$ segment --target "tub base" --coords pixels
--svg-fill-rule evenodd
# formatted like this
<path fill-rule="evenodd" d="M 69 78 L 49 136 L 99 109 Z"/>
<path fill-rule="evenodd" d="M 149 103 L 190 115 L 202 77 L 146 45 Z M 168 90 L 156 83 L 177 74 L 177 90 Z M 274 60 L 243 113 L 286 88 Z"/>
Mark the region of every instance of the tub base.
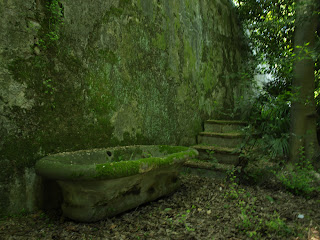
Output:
<path fill-rule="evenodd" d="M 178 168 L 175 166 L 171 166 L 171 168 L 164 168 L 122 178 L 94 181 L 58 181 L 63 193 L 63 199 L 62 210 L 65 217 L 81 222 L 92 222 L 111 217 L 128 210 L 136 207 L 144 203 L 155 200 L 160 197 L 167 195 L 173 192 L 179 187 L 180 183 L 178 178 L 179 172 Z"/>

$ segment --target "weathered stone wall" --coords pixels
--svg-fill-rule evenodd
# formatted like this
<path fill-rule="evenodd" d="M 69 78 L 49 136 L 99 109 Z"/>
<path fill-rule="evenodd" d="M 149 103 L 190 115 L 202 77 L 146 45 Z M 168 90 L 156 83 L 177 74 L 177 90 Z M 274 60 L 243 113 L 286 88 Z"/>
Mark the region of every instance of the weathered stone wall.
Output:
<path fill-rule="evenodd" d="M 232 108 L 240 79 L 234 74 L 239 72 L 243 54 L 240 32 L 232 6 L 229 0 L 85 0 L 0 0 L 0 179 L 0 215 L 25 210 L 33 210 L 41 199 L 36 196 L 41 181 L 35 176 L 33 167 L 36 160 L 50 153 L 108 146 L 139 144 L 159 144 L 190 145 L 194 144 L 203 121 L 216 113 L 219 108 Z"/>

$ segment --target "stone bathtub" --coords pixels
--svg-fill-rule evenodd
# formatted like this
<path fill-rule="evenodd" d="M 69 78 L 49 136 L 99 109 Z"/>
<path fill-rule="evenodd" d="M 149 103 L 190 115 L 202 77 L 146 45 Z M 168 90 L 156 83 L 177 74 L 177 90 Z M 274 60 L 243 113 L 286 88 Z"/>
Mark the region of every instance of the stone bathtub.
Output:
<path fill-rule="evenodd" d="M 62 209 L 64 216 L 77 221 L 86 222 L 91 222 L 110 217 L 148 202 L 169 194 L 176 190 L 179 186 L 178 176 L 180 167 L 185 161 L 198 155 L 197 151 L 188 147 L 155 145 L 139 145 L 135 146 L 129 146 L 61 153 L 47 156 L 39 160 L 35 166 L 37 174 L 46 178 L 56 180 L 61 188 L 63 197 Z"/>

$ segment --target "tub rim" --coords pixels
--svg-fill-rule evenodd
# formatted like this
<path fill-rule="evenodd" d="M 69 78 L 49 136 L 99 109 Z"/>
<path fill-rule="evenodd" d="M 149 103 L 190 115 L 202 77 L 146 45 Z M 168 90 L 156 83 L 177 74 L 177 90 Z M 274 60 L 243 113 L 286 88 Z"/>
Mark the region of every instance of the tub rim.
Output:
<path fill-rule="evenodd" d="M 132 145 L 128 146 L 124 146 L 101 148 L 97 148 L 86 150 L 81 150 L 54 154 L 46 156 L 37 161 L 35 167 L 37 174 L 43 177 L 55 180 L 82 181 L 89 181 L 113 179 L 130 176 L 137 174 L 142 174 L 159 168 L 173 166 L 171 165 L 181 166 L 185 161 L 198 155 L 198 151 L 190 147 L 166 145 Z M 152 157 L 142 158 L 135 160 L 130 160 L 132 161 L 125 160 L 117 162 L 109 162 L 97 164 L 67 164 L 63 163 L 63 159 L 69 154 L 72 154 L 84 152 L 105 151 L 117 149 L 136 148 L 140 147 L 145 148 L 159 147 L 159 148 L 175 150 L 176 148 L 177 152 L 169 153 L 162 157 Z"/>

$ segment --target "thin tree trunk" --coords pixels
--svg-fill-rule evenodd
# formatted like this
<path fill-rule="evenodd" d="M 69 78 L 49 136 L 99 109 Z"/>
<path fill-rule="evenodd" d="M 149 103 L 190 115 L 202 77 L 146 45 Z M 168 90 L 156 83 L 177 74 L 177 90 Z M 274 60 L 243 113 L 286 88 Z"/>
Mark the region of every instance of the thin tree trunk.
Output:
<path fill-rule="evenodd" d="M 297 0 L 295 35 L 294 41 L 296 58 L 293 71 L 294 75 L 292 86 L 294 96 L 292 101 L 291 114 L 291 130 L 290 159 L 292 163 L 297 162 L 304 157 L 309 160 L 314 159 L 319 154 L 320 150 L 317 138 L 316 125 L 316 108 L 314 96 L 315 85 L 314 66 L 314 61 L 311 57 L 315 42 L 315 33 L 317 26 L 318 18 L 315 12 L 316 11 L 319 0 Z"/>

